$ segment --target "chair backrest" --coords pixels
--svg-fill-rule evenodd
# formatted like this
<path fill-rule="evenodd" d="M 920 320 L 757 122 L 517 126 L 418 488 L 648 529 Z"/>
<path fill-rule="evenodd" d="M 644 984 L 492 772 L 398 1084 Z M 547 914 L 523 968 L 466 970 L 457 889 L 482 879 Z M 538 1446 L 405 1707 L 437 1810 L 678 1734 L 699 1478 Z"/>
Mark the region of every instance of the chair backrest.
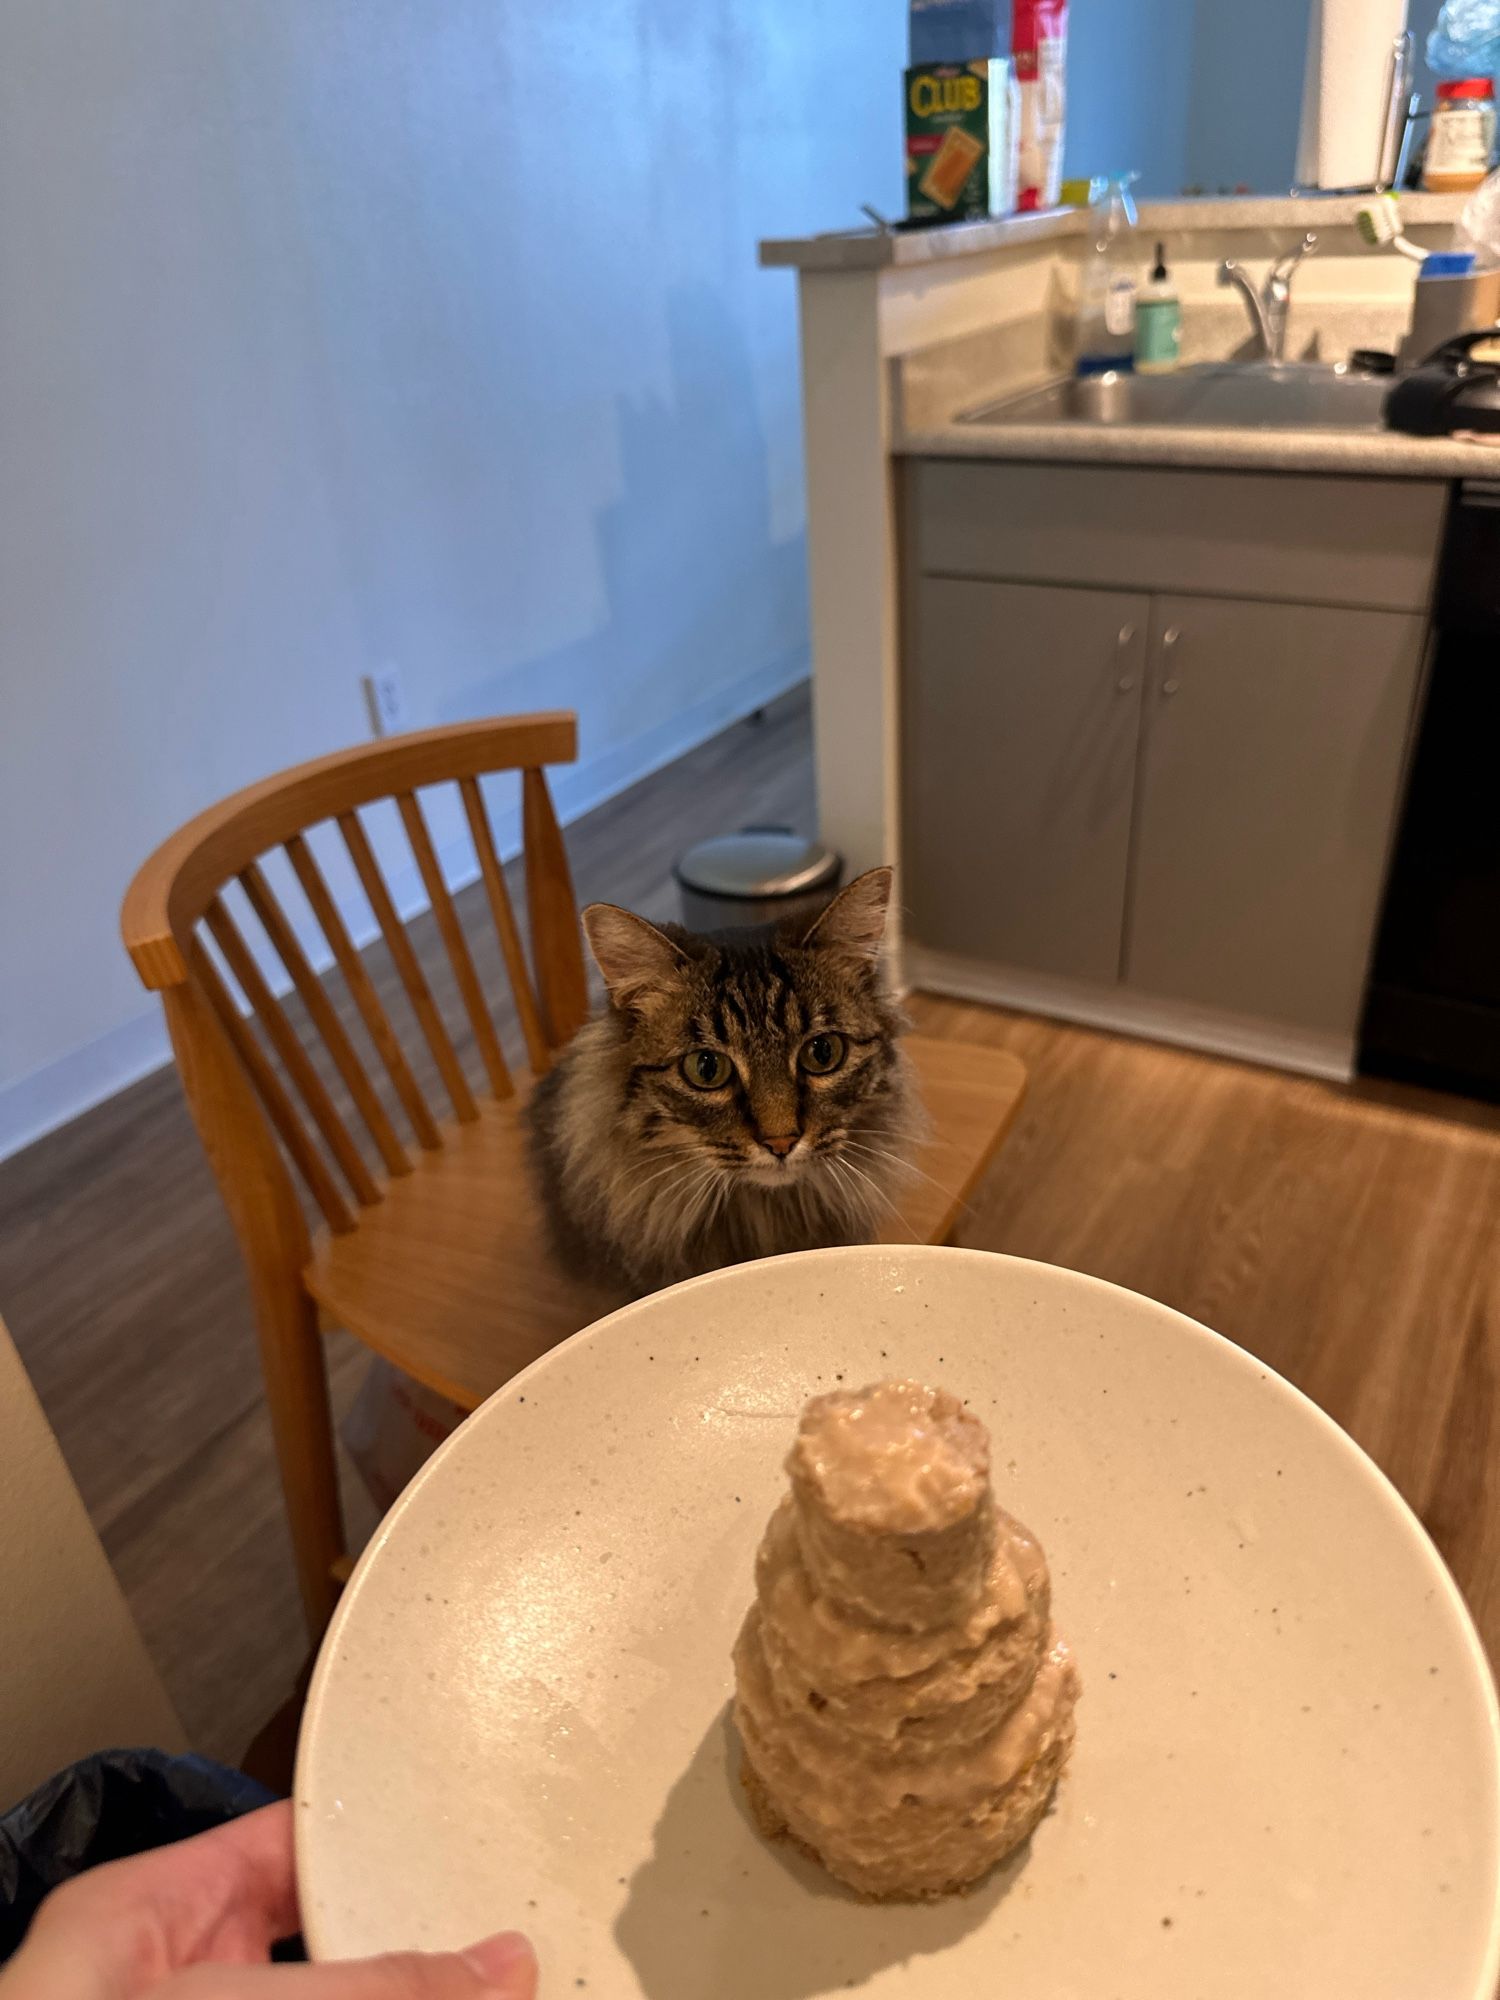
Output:
<path fill-rule="evenodd" d="M 576 756 L 576 719 L 564 712 L 444 727 L 368 744 L 284 771 L 213 806 L 171 836 L 138 871 L 122 906 L 123 940 L 145 986 L 161 993 L 189 1102 L 238 1225 L 266 1220 L 266 1194 L 284 1222 L 296 1207 L 276 1140 L 333 1232 L 346 1232 L 382 1195 L 382 1176 L 410 1172 L 413 1146 L 432 1153 L 452 1134 L 441 1100 L 424 1093 L 417 1069 L 432 1069 L 458 1127 L 479 1117 L 475 1094 L 372 844 L 360 809 L 393 801 L 489 1087 L 498 1098 L 513 1095 L 514 1083 L 460 915 L 442 868 L 418 789 L 455 786 L 531 1067 L 538 1075 L 587 1016 L 588 1000 L 577 912 L 567 861 L 543 768 Z M 307 835 L 330 821 L 385 945 L 429 1062 L 410 1058 Z M 521 773 L 525 895 L 534 970 L 529 969 L 479 779 L 509 769 Z M 311 916 L 295 925 L 273 884 L 284 864 L 296 880 Z M 314 955 L 334 962 L 351 1005 L 341 1007 L 315 968 Z M 275 992 L 288 984 L 301 1003 L 302 1033 Z M 263 936 L 257 947 L 233 906 L 241 895 Z M 350 1030 L 360 1023 L 376 1061 L 363 1060 Z M 364 1130 L 362 1140 L 336 1101 L 340 1096 Z"/>

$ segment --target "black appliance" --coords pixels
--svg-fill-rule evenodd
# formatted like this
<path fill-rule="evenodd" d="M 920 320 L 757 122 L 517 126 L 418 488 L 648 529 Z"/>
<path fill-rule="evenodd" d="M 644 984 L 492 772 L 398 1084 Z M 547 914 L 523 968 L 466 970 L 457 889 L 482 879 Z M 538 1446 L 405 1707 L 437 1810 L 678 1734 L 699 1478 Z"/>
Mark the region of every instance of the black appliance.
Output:
<path fill-rule="evenodd" d="M 1394 386 L 1385 402 L 1384 417 L 1387 427 L 1416 435 L 1448 435 L 1460 430 L 1481 433 L 1500 431 L 1500 362 L 1493 358 L 1499 336 L 1493 326 L 1466 332 L 1444 343 Z M 1487 347 L 1490 358 L 1480 358 L 1474 350 Z"/>
<path fill-rule="evenodd" d="M 1439 570 L 1427 694 L 1384 903 L 1360 1036 L 1360 1070 L 1500 1100 L 1500 481 L 1466 479 L 1454 490 Z"/>

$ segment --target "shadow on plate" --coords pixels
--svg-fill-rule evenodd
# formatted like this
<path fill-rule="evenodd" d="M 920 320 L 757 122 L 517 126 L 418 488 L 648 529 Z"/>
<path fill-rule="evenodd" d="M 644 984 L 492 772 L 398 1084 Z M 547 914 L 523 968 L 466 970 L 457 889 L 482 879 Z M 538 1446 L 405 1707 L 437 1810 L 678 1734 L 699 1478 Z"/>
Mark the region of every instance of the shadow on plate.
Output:
<path fill-rule="evenodd" d="M 684 1773 L 673 1786 L 655 1830 L 652 1858 L 635 1873 L 614 1931 L 649 2000 L 811 2000 L 859 1987 L 883 1969 L 947 1949 L 995 1915 L 1024 1867 L 1029 1843 L 971 1894 L 925 1904 L 869 1903 L 858 1898 L 786 1843 L 766 1843 L 752 1821 L 739 1779 L 740 1743 L 726 1708 L 715 1719 Z"/>

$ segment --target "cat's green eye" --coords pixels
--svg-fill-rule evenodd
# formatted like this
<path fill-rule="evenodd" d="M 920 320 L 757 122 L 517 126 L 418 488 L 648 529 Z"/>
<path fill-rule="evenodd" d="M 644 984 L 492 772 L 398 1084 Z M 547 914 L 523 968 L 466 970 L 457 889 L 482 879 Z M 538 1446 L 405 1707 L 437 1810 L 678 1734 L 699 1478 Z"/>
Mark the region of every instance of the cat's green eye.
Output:
<path fill-rule="evenodd" d="M 847 1045 L 844 1036 L 831 1032 L 812 1035 L 801 1047 L 798 1059 L 800 1067 L 806 1072 L 815 1075 L 825 1075 L 837 1070 L 845 1059 Z"/>
<path fill-rule="evenodd" d="M 696 1089 L 711 1090 L 719 1088 L 728 1082 L 732 1073 L 732 1066 L 728 1058 L 720 1052 L 707 1049 L 696 1049 L 681 1058 L 680 1069 L 685 1080 Z"/>

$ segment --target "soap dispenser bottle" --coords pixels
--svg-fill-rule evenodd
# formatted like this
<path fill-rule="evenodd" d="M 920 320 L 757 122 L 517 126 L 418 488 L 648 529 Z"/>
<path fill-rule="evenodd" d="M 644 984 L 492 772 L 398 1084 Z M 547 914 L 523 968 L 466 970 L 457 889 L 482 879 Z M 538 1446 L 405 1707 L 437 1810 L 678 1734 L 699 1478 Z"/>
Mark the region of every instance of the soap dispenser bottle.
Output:
<path fill-rule="evenodd" d="M 1182 318 L 1179 298 L 1166 266 L 1163 243 L 1156 244 L 1156 260 L 1147 284 L 1142 289 L 1136 306 L 1135 329 L 1135 362 L 1138 372 L 1158 374 L 1175 371 L 1179 367 Z"/>
<path fill-rule="evenodd" d="M 1134 360 L 1137 269 L 1134 235 L 1137 211 L 1129 189 L 1133 175 L 1114 175 L 1087 213 L 1091 236 L 1082 263 L 1077 314 L 1076 373 L 1081 377 L 1132 370 Z"/>

